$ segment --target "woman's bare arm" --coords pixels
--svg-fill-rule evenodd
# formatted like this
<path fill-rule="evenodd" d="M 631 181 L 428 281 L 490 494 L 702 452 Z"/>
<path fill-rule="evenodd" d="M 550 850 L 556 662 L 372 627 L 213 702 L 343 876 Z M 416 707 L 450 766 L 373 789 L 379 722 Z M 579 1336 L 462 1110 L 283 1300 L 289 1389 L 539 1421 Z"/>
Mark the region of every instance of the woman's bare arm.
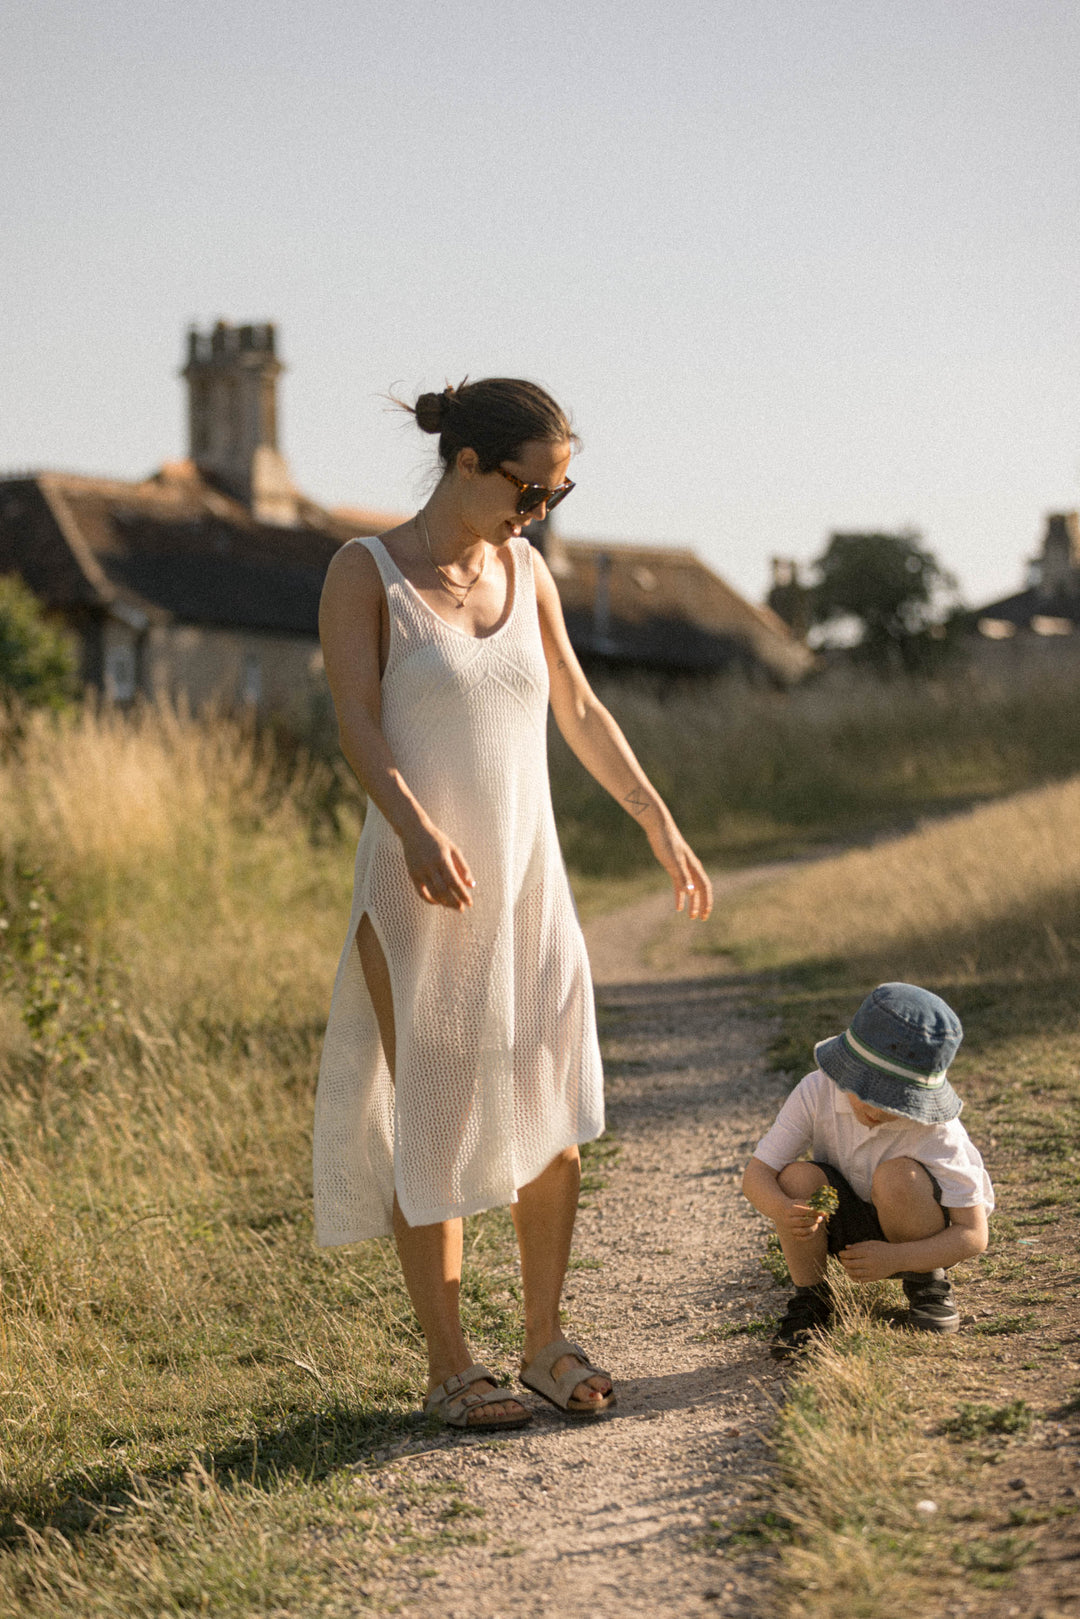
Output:
<path fill-rule="evenodd" d="M 550 676 L 552 710 L 562 736 L 586 769 L 641 824 L 656 858 L 672 878 L 678 910 L 688 903 L 690 917 L 704 919 L 711 911 L 712 893 L 708 876 L 678 830 L 669 810 L 646 776 L 615 720 L 594 694 L 571 647 L 555 583 L 541 555 L 532 552 L 541 632 Z"/>
<path fill-rule="evenodd" d="M 328 570 L 320 604 L 319 628 L 327 677 L 334 703 L 343 754 L 366 794 L 401 838 L 409 875 L 422 900 L 460 910 L 472 905 L 474 881 L 462 853 L 431 821 L 399 772 L 381 727 L 381 700 L 379 656 L 383 592 L 377 567 L 367 547 L 349 543 L 336 552 Z"/>

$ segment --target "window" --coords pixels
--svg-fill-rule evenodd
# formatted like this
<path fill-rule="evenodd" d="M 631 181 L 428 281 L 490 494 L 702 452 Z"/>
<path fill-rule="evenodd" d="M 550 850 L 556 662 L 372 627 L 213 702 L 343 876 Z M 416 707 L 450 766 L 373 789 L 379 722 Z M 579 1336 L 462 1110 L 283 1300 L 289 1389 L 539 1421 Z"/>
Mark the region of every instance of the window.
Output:
<path fill-rule="evenodd" d="M 261 700 L 262 690 L 261 665 L 257 654 L 244 654 L 241 679 L 241 701 L 245 706 L 256 707 Z"/>
<path fill-rule="evenodd" d="M 1031 620 L 1031 628 L 1035 634 L 1043 636 L 1058 636 L 1069 635 L 1073 629 L 1073 622 L 1068 618 L 1044 615 L 1034 615 Z"/>
<path fill-rule="evenodd" d="M 108 699 L 115 702 L 129 702 L 135 697 L 137 686 L 137 663 L 135 647 L 126 641 L 112 644 L 107 650 L 105 665 L 105 691 Z"/>

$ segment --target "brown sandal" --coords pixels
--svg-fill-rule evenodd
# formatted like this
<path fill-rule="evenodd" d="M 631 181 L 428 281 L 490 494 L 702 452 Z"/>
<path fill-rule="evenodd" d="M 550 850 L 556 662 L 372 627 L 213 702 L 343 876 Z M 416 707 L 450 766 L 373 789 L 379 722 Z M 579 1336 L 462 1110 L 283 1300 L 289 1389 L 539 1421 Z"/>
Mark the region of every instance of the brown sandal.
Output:
<path fill-rule="evenodd" d="M 532 1414 L 523 1408 L 518 1416 L 493 1416 L 470 1421 L 470 1414 L 488 1406 L 511 1403 L 522 1405 L 512 1389 L 496 1387 L 490 1394 L 468 1391 L 472 1385 L 480 1381 L 498 1382 L 492 1373 L 481 1364 L 474 1363 L 461 1374 L 453 1374 L 427 1396 L 424 1406 L 425 1415 L 438 1414 L 449 1428 L 480 1432 L 520 1428 L 532 1421 Z"/>
<path fill-rule="evenodd" d="M 608 1372 L 590 1363 L 585 1351 L 579 1346 L 561 1337 L 539 1351 L 530 1364 L 521 1366 L 519 1377 L 522 1384 L 566 1414 L 576 1417 L 592 1418 L 609 1410 L 617 1404 L 614 1388 L 599 1400 L 584 1402 L 573 1399 L 574 1388 L 592 1376 L 601 1376 L 611 1380 Z M 570 1367 L 557 1378 L 553 1377 L 551 1369 L 558 1360 L 569 1353 L 585 1364 Z"/>

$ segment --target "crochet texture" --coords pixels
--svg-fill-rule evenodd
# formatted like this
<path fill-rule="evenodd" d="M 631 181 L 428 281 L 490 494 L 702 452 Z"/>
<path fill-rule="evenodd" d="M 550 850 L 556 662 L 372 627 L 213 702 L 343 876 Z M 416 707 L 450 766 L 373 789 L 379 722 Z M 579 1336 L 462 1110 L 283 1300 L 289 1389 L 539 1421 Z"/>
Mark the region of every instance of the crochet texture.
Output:
<path fill-rule="evenodd" d="M 381 687 L 383 730 L 402 775 L 434 822 L 460 847 L 476 880 L 473 909 L 461 914 L 422 902 L 408 878 L 399 838 L 374 805 L 369 804 L 357 852 L 352 910 L 335 983 L 316 1096 L 314 1155 L 316 1241 L 326 1247 L 390 1233 L 393 1190 L 410 1225 L 428 1224 L 515 1201 L 517 1188 L 535 1178 L 561 1149 L 598 1137 L 604 1127 L 601 1068 L 587 958 L 556 836 L 547 769 L 548 678 L 537 615 L 529 542 L 512 539 L 513 599 L 509 615 L 494 633 L 478 639 L 452 628 L 424 603 L 377 539 L 365 540 L 386 591 L 391 629 L 389 656 Z M 381 943 L 392 979 L 397 1055 L 396 1086 L 389 1073 L 354 939 L 365 911 Z"/>

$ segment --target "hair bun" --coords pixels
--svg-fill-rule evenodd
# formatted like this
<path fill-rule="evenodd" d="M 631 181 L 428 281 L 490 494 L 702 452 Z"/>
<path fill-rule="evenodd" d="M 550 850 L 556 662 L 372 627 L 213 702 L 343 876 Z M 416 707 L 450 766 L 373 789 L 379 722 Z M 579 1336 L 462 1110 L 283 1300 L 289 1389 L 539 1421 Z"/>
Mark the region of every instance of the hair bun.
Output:
<path fill-rule="evenodd" d="M 445 392 L 428 392 L 419 396 L 414 407 L 414 413 L 417 424 L 424 432 L 431 434 L 440 433 L 444 423 L 448 398 Z"/>

